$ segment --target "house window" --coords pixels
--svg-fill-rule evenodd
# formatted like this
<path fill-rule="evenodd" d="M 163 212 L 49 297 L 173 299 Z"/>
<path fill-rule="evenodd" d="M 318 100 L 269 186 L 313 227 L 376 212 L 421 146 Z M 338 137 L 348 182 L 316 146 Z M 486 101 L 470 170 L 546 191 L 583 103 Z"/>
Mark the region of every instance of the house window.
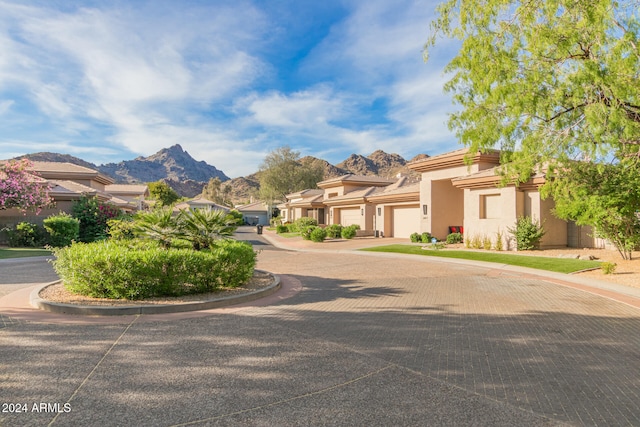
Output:
<path fill-rule="evenodd" d="M 480 195 L 480 205 L 479 207 L 480 219 L 496 219 L 501 217 L 501 201 L 500 194 L 489 194 L 485 195 Z"/>

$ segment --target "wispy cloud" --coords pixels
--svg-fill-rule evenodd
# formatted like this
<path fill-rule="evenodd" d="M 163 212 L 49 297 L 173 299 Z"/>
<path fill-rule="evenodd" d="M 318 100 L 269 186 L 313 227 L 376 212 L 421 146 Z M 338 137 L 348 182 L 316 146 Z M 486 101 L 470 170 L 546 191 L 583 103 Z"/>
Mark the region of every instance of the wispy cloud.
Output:
<path fill-rule="evenodd" d="M 443 122 L 449 103 L 441 93 L 443 77 L 422 62 L 421 49 L 426 36 L 431 12 L 430 2 L 409 0 L 394 5 L 382 0 L 306 4 L 285 0 L 267 9 L 263 3 L 247 1 L 117 2 L 99 0 L 63 7 L 47 2 L 20 3 L 0 1 L 0 114 L 1 158 L 20 150 L 68 152 L 99 164 L 149 154 L 176 143 L 232 176 L 253 173 L 268 151 L 285 143 L 303 152 L 337 162 L 352 152 L 367 154 L 379 148 L 408 156 L 442 146 L 450 135 Z"/>

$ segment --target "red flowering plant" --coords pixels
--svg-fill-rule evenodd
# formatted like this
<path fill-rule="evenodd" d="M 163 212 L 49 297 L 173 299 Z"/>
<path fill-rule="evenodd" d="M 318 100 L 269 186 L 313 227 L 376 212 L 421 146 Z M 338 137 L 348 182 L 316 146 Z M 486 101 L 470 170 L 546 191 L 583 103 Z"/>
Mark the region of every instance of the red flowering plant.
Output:
<path fill-rule="evenodd" d="M 53 201 L 49 195 L 49 183 L 32 170 L 33 164 L 27 159 L 20 160 L 12 160 L 0 163 L 0 210 L 15 208 L 20 210 L 24 213 L 29 210 L 34 211 L 39 214 L 42 209 L 52 205 Z"/>
<path fill-rule="evenodd" d="M 79 240 L 83 242 L 92 242 L 98 240 L 102 240 L 108 238 L 108 221 L 120 217 L 123 213 L 114 205 L 103 202 L 94 197 L 83 195 L 78 201 L 74 202 L 72 209 L 72 216 L 80 221 Z"/>

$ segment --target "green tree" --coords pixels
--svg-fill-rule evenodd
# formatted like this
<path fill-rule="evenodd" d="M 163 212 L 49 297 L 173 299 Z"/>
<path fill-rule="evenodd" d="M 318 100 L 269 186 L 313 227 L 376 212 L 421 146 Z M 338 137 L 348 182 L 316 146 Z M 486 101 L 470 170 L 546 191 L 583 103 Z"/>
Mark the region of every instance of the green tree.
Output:
<path fill-rule="evenodd" d="M 292 150 L 289 146 L 283 146 L 273 151 L 266 156 L 260 168 L 260 199 L 271 205 L 274 201 L 283 200 L 285 195 L 308 188 L 316 188 L 318 182 L 322 180 L 324 172 L 322 166 L 307 162 L 300 162 L 300 153 Z"/>
<path fill-rule="evenodd" d="M 180 199 L 180 195 L 174 190 L 165 182 L 161 181 L 157 181 L 148 184 L 150 195 L 152 199 L 156 200 L 159 207 L 166 206 L 171 206 Z"/>
<path fill-rule="evenodd" d="M 228 206 L 232 206 L 231 199 L 231 187 L 221 185 L 223 184 L 219 177 L 210 178 L 207 184 L 203 188 L 201 195 L 205 198 L 214 202 L 221 205 Z"/>
<path fill-rule="evenodd" d="M 613 243 L 623 259 L 631 259 L 633 250 L 640 244 L 640 170 L 636 162 L 626 158 L 612 164 L 595 164 L 591 162 L 575 162 L 545 190 L 551 193 L 556 201 L 555 214 L 562 219 L 573 220 L 579 225 L 589 225 L 594 227 L 595 235 L 606 239 Z"/>
<path fill-rule="evenodd" d="M 503 150 L 503 170 L 507 177 L 525 182 L 538 164 L 548 163 L 552 171 L 574 159 L 600 160 L 613 155 L 640 157 L 640 28 L 638 0 L 531 0 L 524 2 L 512 0 L 447 0 L 438 7 L 438 16 L 432 23 L 431 35 L 425 46 L 425 58 L 440 35 L 462 40 L 460 50 L 445 70 L 453 76 L 445 86 L 461 109 L 451 115 L 449 125 L 472 153 L 497 147 Z"/>

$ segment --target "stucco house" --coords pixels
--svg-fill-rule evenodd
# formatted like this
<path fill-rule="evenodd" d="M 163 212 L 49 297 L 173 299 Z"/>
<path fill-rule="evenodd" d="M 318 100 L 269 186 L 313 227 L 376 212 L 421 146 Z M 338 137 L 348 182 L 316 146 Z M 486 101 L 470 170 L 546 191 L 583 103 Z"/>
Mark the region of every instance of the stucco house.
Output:
<path fill-rule="evenodd" d="M 265 226 L 270 224 L 269 207 L 263 202 L 259 201 L 235 207 L 243 216 L 244 222 L 249 225 L 261 225 Z"/>
<path fill-rule="evenodd" d="M 340 224 L 344 226 L 358 225 L 361 231 L 359 235 L 374 234 L 374 225 L 376 213 L 375 205 L 367 198 L 375 193 L 377 189 L 393 184 L 396 180 L 389 179 L 372 176 L 363 176 L 349 174 L 325 180 L 317 184 L 324 192 L 322 203 L 326 206 L 325 211 L 325 224 Z"/>
<path fill-rule="evenodd" d="M 420 203 L 420 182 L 411 179 L 405 176 L 401 176 L 396 182 L 385 187 L 379 188 L 367 197 L 368 202 L 373 204 L 375 213 L 374 220 L 374 228 L 377 232 L 376 235 L 386 237 L 407 238 L 413 233 L 418 231 L 421 214 Z"/>
<path fill-rule="evenodd" d="M 175 205 L 173 209 L 177 212 L 181 210 L 197 209 L 214 210 L 219 210 L 228 213 L 231 209 L 226 206 L 220 205 L 212 201 L 205 198 L 199 197 L 195 198 Z"/>
<path fill-rule="evenodd" d="M 130 186 L 126 185 L 115 185 L 113 179 L 93 169 L 65 162 L 50 162 L 34 161 L 31 170 L 35 173 L 34 178 L 47 181 L 50 186 L 49 195 L 53 200 L 54 206 L 41 210 L 38 214 L 29 211 L 24 213 L 16 209 L 0 210 L 0 228 L 12 228 L 20 222 L 29 222 L 41 225 L 43 220 L 49 216 L 64 212 L 70 213 L 74 202 L 85 196 L 95 197 L 102 202 L 114 204 L 126 212 L 133 212 L 139 209 L 140 204 L 148 193 L 147 185 Z M 109 192 L 115 189 L 114 193 Z"/>
<path fill-rule="evenodd" d="M 448 235 L 450 226 L 463 227 L 465 238 L 488 237 L 494 241 L 498 236 L 502 236 L 504 248 L 509 249 L 513 246 L 508 228 L 513 227 L 520 216 L 528 216 L 542 223 L 546 232 L 540 243 L 541 248 L 562 247 L 602 247 L 604 243 L 590 236 L 591 231 L 589 227 L 578 227 L 573 223 L 558 219 L 551 213 L 555 203 L 550 199 L 542 200 L 539 189 L 545 182 L 545 173 L 534 174 L 528 182 L 517 185 L 501 185 L 501 179 L 497 169 L 500 163 L 500 151 L 490 151 L 486 153 L 477 153 L 468 156 L 469 163 L 465 162 L 465 158 L 468 154 L 468 149 L 461 149 L 414 162 L 409 164 L 409 168 L 422 174 L 420 185 L 420 204 L 422 208 L 419 228 L 421 232 L 429 232 L 439 239 L 444 239 Z"/>
<path fill-rule="evenodd" d="M 325 215 L 325 206 L 323 202 L 324 194 L 324 190 L 320 189 L 307 189 L 301 191 L 289 194 L 285 196 L 286 202 L 277 205 L 281 215 L 283 223 L 288 223 L 293 222 L 297 219 L 303 217 L 311 217 L 316 219 L 320 225 L 326 224 Z"/>

